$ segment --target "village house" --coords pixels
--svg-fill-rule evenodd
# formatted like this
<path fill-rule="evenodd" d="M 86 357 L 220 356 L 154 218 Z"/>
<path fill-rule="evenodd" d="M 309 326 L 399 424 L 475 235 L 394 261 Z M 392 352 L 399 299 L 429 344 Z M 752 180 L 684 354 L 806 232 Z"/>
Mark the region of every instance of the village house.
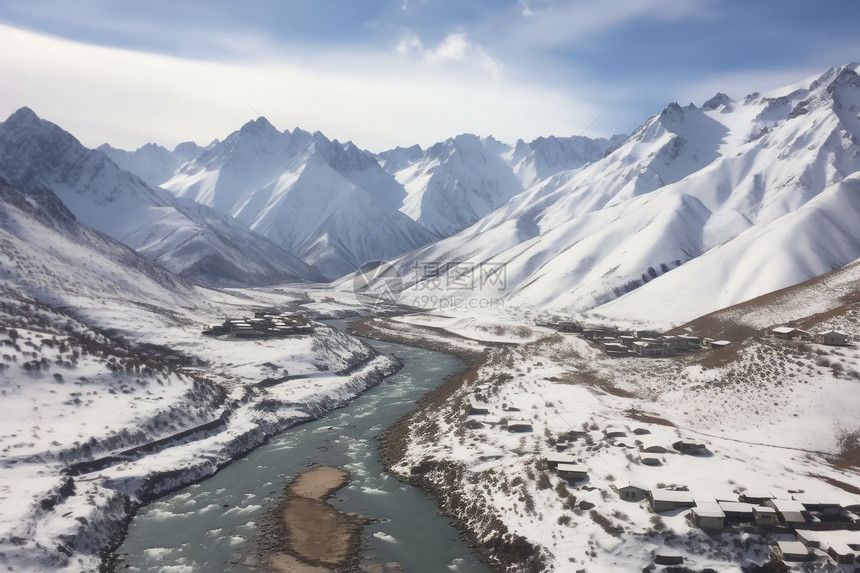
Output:
<path fill-rule="evenodd" d="M 638 340 L 633 343 L 633 351 L 638 355 L 644 357 L 656 358 L 667 357 L 674 355 L 674 350 L 670 347 L 652 339 L 648 340 Z"/>
<path fill-rule="evenodd" d="M 647 454 L 640 454 L 638 460 L 643 465 L 654 467 L 661 466 L 663 461 L 655 455 Z"/>
<path fill-rule="evenodd" d="M 835 330 L 828 330 L 830 331 L 819 332 L 814 335 L 814 340 L 816 343 L 836 346 L 843 346 L 848 345 L 850 340 L 848 335 L 844 332 Z"/>
<path fill-rule="evenodd" d="M 773 556 L 784 561 L 795 562 L 810 561 L 813 557 L 808 548 L 802 543 L 798 541 L 778 541 L 772 549 Z"/>
<path fill-rule="evenodd" d="M 779 526 L 779 520 L 778 515 L 775 509 L 771 507 L 761 506 L 755 506 L 753 509 L 753 515 L 756 525 L 763 528 Z"/>
<path fill-rule="evenodd" d="M 681 554 L 674 550 L 669 548 L 662 548 L 653 552 L 654 563 L 657 565 L 669 566 L 682 565 L 684 562 L 684 558 Z"/>
<path fill-rule="evenodd" d="M 275 315 L 264 312 L 256 312 L 254 318 L 228 318 L 220 325 L 210 325 L 202 334 L 210 336 L 232 335 L 237 338 L 261 338 L 282 337 L 300 334 L 310 334 L 314 328 L 302 316 L 283 314 Z"/>
<path fill-rule="evenodd" d="M 860 553 L 860 532 L 851 530 L 826 530 L 822 531 L 808 530 L 797 530 L 797 539 L 811 549 L 818 549 L 826 553 L 839 564 L 850 564 L 854 562 L 858 553 Z"/>
<path fill-rule="evenodd" d="M 475 400 L 471 400 L 466 407 L 467 415 L 489 415 L 489 408 L 487 404 L 482 403 Z"/>
<path fill-rule="evenodd" d="M 650 490 L 640 484 L 636 484 L 628 481 L 629 482 L 619 482 L 611 486 L 618 494 L 621 499 L 626 501 L 637 502 L 647 498 Z"/>
<path fill-rule="evenodd" d="M 837 500 L 824 498 L 808 494 L 793 494 L 792 499 L 801 503 L 806 511 L 818 514 L 825 519 L 831 519 L 838 518 L 843 510 L 841 503 Z"/>
<path fill-rule="evenodd" d="M 557 453 L 547 455 L 545 459 L 549 468 L 556 469 L 559 464 L 577 464 L 577 461 L 575 457 L 569 454 Z"/>
<path fill-rule="evenodd" d="M 806 518 L 804 514 L 805 510 L 803 504 L 795 500 L 777 499 L 769 499 L 764 502 L 765 506 L 773 508 L 778 513 L 781 523 L 788 527 L 792 527 L 806 523 Z"/>
<path fill-rule="evenodd" d="M 560 477 L 569 481 L 580 481 L 588 478 L 588 471 L 584 466 L 573 463 L 561 463 L 557 465 L 556 470 L 559 476 Z"/>
<path fill-rule="evenodd" d="M 702 337 L 689 334 L 682 334 L 677 336 L 685 345 L 687 350 L 692 350 L 700 348 L 702 343 Z"/>
<path fill-rule="evenodd" d="M 678 336 L 672 335 L 667 335 L 659 338 L 659 343 L 667 347 L 674 353 L 687 350 L 687 343 L 682 339 Z"/>
<path fill-rule="evenodd" d="M 626 437 L 626 430 L 622 428 L 614 426 L 607 426 L 603 431 L 605 439 L 613 439 L 617 438 Z"/>
<path fill-rule="evenodd" d="M 750 523 L 755 522 L 754 514 L 754 510 L 757 506 L 747 503 L 736 501 L 718 501 L 720 507 L 724 513 L 726 521 L 733 524 Z"/>
<path fill-rule="evenodd" d="M 855 561 L 858 550 L 860 550 L 860 545 L 849 545 L 842 543 L 833 543 L 828 545 L 826 550 L 828 555 L 840 564 L 850 564 Z"/>
<path fill-rule="evenodd" d="M 771 329 L 771 334 L 777 338 L 785 340 L 790 340 L 801 337 L 795 328 L 786 326 L 782 326 L 780 327 L 776 327 Z"/>
<path fill-rule="evenodd" d="M 595 341 L 600 341 L 608 338 L 616 341 L 618 337 L 617 331 L 606 328 L 598 327 L 593 327 L 591 328 L 585 328 L 581 331 L 584 337 L 589 340 Z"/>
<path fill-rule="evenodd" d="M 777 497 L 767 491 L 761 490 L 746 490 L 739 494 L 738 499 L 743 502 L 759 505 L 763 504 L 767 500 Z"/>
<path fill-rule="evenodd" d="M 573 321 L 563 321 L 557 323 L 557 330 L 560 332 L 571 333 L 575 333 L 582 332 L 583 328 L 581 324 L 577 322 Z"/>
<path fill-rule="evenodd" d="M 620 343 L 612 342 L 604 343 L 604 350 L 607 355 L 611 357 L 626 357 L 629 353 L 628 348 L 624 344 Z"/>
<path fill-rule="evenodd" d="M 689 491 L 660 489 L 655 489 L 650 491 L 649 496 L 652 509 L 657 513 L 689 508 L 696 506 L 693 496 Z"/>
<path fill-rule="evenodd" d="M 519 432 L 523 433 L 528 432 L 532 432 L 532 425 L 531 421 L 527 420 L 510 420 L 507 425 L 507 429 L 511 432 Z"/>
<path fill-rule="evenodd" d="M 697 502 L 695 507 L 691 509 L 691 520 L 694 525 L 704 530 L 722 530 L 725 526 L 725 513 L 717 502 L 701 503 Z"/>
<path fill-rule="evenodd" d="M 628 348 L 632 348 L 633 343 L 637 340 L 635 336 L 631 335 L 622 335 L 618 337 L 618 339 L 622 345 L 623 344 Z"/>

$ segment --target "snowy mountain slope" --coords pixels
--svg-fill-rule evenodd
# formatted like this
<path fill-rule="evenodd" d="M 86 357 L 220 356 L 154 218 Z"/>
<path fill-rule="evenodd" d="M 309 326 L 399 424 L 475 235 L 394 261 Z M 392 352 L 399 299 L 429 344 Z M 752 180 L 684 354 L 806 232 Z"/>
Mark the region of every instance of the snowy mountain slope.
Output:
<path fill-rule="evenodd" d="M 698 318 L 680 327 L 715 338 L 738 340 L 778 325 L 792 324 L 807 330 L 833 320 L 833 317 L 843 317 L 850 322 L 851 308 L 856 309 L 860 298 L 860 259 L 838 269 L 806 281 L 721 309 Z M 860 333 L 860 324 L 853 320 L 853 327 L 839 326 L 842 330 L 848 330 L 854 340 Z"/>
<path fill-rule="evenodd" d="M 562 137 L 540 137 L 529 143 L 519 140 L 512 149 L 503 156 L 510 163 L 524 187 L 528 188 L 562 171 L 574 170 L 601 159 L 607 151 L 623 143 L 629 137 L 625 135 L 616 135 L 609 139 L 603 138 L 592 139 L 584 136 Z"/>
<path fill-rule="evenodd" d="M 149 261 L 131 249 L 100 233 L 80 224 L 60 200 L 49 190 L 39 190 L 23 193 L 0 178 L 0 258 L 2 265 L 0 281 L 6 289 L 12 289 L 56 307 L 72 309 L 81 316 L 103 325 L 123 329 L 122 322 L 128 320 L 130 308 L 146 309 L 157 305 L 167 308 L 193 307 L 198 304 L 200 295 L 195 287 Z"/>
<path fill-rule="evenodd" d="M 329 277 L 337 277 L 353 271 L 367 261 L 390 258 L 428 243 L 436 237 L 397 210 L 405 195 L 401 186 L 381 168 L 374 157 L 351 144 L 328 140 L 320 133 L 310 134 L 297 129 L 292 132 L 279 133 L 264 117 L 247 124 L 184 166 L 164 187 L 181 198 L 188 198 L 229 215 L 319 268 Z"/>
<path fill-rule="evenodd" d="M 649 287 L 625 297 L 631 302 L 622 313 L 622 300 L 605 312 L 645 320 L 682 320 L 804 280 L 860 258 L 857 229 L 842 218 L 856 212 L 856 179 L 838 184 L 860 169 L 860 119 L 860 79 L 853 64 L 829 70 L 800 90 L 794 86 L 765 96 L 753 93 L 740 104 L 720 95 L 699 108 L 673 104 L 641 126 L 629 140 L 602 160 L 578 170 L 557 175 L 528 190 L 467 230 L 412 254 L 400 262 L 410 284 L 417 282 L 407 296 L 429 286 L 415 269 L 421 261 L 461 260 L 474 266 L 469 284 L 479 283 L 482 262 L 504 265 L 507 280 L 502 292 L 509 303 L 556 307 L 576 311 L 592 310 L 647 282 Z M 678 292 L 660 298 L 669 305 L 651 304 L 657 290 L 671 282 L 687 293 L 681 306 Z M 467 290 L 455 288 L 444 295 L 475 296 Z M 453 286 L 465 281 L 446 280 Z"/>
<path fill-rule="evenodd" d="M 826 189 L 801 209 L 786 215 L 769 224 L 752 227 L 739 235 L 733 240 L 711 250 L 706 254 L 622 297 L 598 308 L 595 312 L 617 319 L 635 319 L 642 307 L 661 308 L 661 320 L 677 324 L 704 310 L 708 312 L 760 296 L 826 273 L 860 259 L 860 229 L 856 226 L 860 216 L 860 172 Z M 778 249 L 774 245 L 788 245 Z"/>
<path fill-rule="evenodd" d="M 128 151 L 112 147 L 106 143 L 96 148 L 106 155 L 122 169 L 138 176 L 151 187 L 156 187 L 172 178 L 182 166 L 202 153 L 203 149 L 194 142 L 185 142 L 177 145 L 172 151 L 153 143 L 146 144 L 134 151 Z"/>
<path fill-rule="evenodd" d="M 0 557 L 0 566 L 11 571 L 94 571 L 108 567 L 103 562 L 122 537 L 132 514 L 140 504 L 173 489 L 206 477 L 288 427 L 309 420 L 346 403 L 399 367 L 395 358 L 379 355 L 362 341 L 317 323 L 310 334 L 273 339 L 241 340 L 200 335 L 205 325 L 232 314 L 247 314 L 258 308 L 283 308 L 296 300 L 278 289 L 263 294 L 248 290 L 233 294 L 203 289 L 180 279 L 119 242 L 78 222 L 54 193 L 48 189 L 21 191 L 0 179 L 0 371 Z M 290 373 L 290 384 L 257 386 L 263 380 Z"/>
<path fill-rule="evenodd" d="M 158 261 L 176 274 L 212 285 L 267 284 L 297 280 L 317 280 L 320 276 L 305 263 L 233 221 L 197 207 L 181 206 L 169 193 L 148 187 L 140 178 L 120 169 L 103 153 L 85 148 L 71 135 L 52 123 L 40 119 L 29 109 L 21 108 L 0 125 L 0 175 L 26 191 L 41 188 L 51 189 L 82 223 L 105 233 L 131 247 L 150 259 Z"/>
<path fill-rule="evenodd" d="M 421 160 L 396 173 L 397 179 L 406 188 L 407 196 L 401 211 L 438 235 L 447 236 L 462 230 L 524 190 L 511 168 L 501 157 L 499 153 L 486 149 L 483 141 L 475 135 L 465 134 L 436 144 L 427 150 Z"/>
<path fill-rule="evenodd" d="M 376 156 L 379 161 L 381 167 L 391 174 L 395 174 L 399 171 L 406 168 L 422 159 L 425 153 L 420 146 L 416 144 L 406 148 L 398 146 L 394 148 L 377 154 Z"/>
<path fill-rule="evenodd" d="M 424 152 L 418 145 L 407 148 L 398 147 L 376 155 L 384 168 L 391 173 L 406 187 L 408 198 L 401 211 L 443 236 L 449 236 L 467 227 L 525 190 L 561 172 L 574 170 L 601 159 L 608 150 L 626 140 L 627 136 L 619 135 L 609 139 L 592 139 L 580 136 L 568 137 L 541 137 L 529 143 L 519 140 L 513 147 L 489 137 L 483 139 L 469 134 L 464 134 L 436 144 Z"/>

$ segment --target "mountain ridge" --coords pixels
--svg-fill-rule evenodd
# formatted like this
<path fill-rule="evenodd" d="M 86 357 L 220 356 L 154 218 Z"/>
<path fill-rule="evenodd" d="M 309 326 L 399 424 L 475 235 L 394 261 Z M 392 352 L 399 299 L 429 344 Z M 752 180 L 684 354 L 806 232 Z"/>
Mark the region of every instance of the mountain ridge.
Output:
<path fill-rule="evenodd" d="M 30 108 L 21 108 L 0 124 L 0 176 L 26 191 L 41 188 L 51 189 L 81 223 L 100 231 L 127 245 L 179 275 L 214 286 L 227 286 L 241 284 L 272 284 L 278 282 L 320 280 L 318 272 L 289 253 L 252 233 L 238 223 L 197 207 L 182 206 L 166 191 L 149 186 L 138 176 L 122 170 L 101 151 L 87 149 L 73 136 L 55 124 L 41 119 Z M 205 258 L 221 270 L 221 276 L 199 272 L 198 263 Z"/>

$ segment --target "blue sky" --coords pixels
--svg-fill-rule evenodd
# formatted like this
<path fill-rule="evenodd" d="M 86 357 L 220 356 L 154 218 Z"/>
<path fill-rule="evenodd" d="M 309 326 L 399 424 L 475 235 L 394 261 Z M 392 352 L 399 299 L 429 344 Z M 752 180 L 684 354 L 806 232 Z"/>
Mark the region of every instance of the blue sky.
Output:
<path fill-rule="evenodd" d="M 191 138 L 201 144 L 228 134 L 256 115 L 264 115 L 281 129 L 299 126 L 376 150 L 415 143 L 427 145 L 465 131 L 510 142 L 545 135 L 606 135 L 629 131 L 672 101 L 700 104 L 719 90 L 737 99 L 751 92 L 776 88 L 824 71 L 828 67 L 860 59 L 860 3 L 855 0 L 615 0 L 611 2 L 544 0 L 414 0 L 214 1 L 6 0 L 0 6 L 0 115 L 5 116 L 24 104 L 75 134 L 88 146 L 109 143 L 130 149 L 152 140 L 170 146 Z"/>

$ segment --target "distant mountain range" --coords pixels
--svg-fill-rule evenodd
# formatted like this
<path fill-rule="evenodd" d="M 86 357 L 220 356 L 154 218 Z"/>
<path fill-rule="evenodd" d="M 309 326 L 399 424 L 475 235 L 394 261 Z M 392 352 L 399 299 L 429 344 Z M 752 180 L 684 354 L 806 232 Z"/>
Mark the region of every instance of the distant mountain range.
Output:
<path fill-rule="evenodd" d="M 134 249 L 150 260 L 187 279 L 211 286 L 232 286 L 320 280 L 322 276 L 312 267 L 228 217 L 189 201 L 181 201 L 163 190 L 149 186 L 137 176 L 121 169 L 101 151 L 87 149 L 71 135 L 52 123 L 39 118 L 29 108 L 21 108 L 0 125 L 0 177 L 25 193 L 45 189 L 52 190 L 81 223 L 102 232 Z"/>
<path fill-rule="evenodd" d="M 675 323 L 810 279 L 860 258 L 860 77 L 854 63 L 772 92 L 751 94 L 737 101 L 721 93 L 698 106 L 673 103 L 628 135 L 609 138 L 549 137 L 511 145 L 465 133 L 429 147 L 400 147 L 377 154 L 300 129 L 281 132 L 261 117 L 203 148 L 187 142 L 170 151 L 151 143 L 131 153 L 104 145 L 97 150 L 86 149 L 71 135 L 24 107 L 0 125 L 0 175 L 17 194 L 52 192 L 79 222 L 131 247 L 149 261 L 191 281 L 215 287 L 336 279 L 373 260 L 393 260 L 405 278 L 404 302 L 439 304 L 439 299 L 477 300 L 491 295 L 508 304 L 560 310 L 622 320 Z M 496 270 L 491 293 L 481 291 L 488 267 Z"/>
<path fill-rule="evenodd" d="M 399 259 L 398 264 L 411 286 L 404 294 L 407 301 L 432 291 L 440 282 L 449 298 L 488 296 L 475 290 L 488 264 L 505 268 L 504 288 L 497 290 L 506 303 L 581 312 L 609 318 L 674 323 L 821 275 L 860 258 L 860 118 L 860 77 L 853 63 L 768 94 L 754 93 L 737 102 L 720 93 L 701 106 L 672 104 L 640 126 L 628 140 L 601 159 L 574 171 L 563 171 L 537 183 L 467 229 Z M 440 277 L 423 271 L 428 261 L 458 261 Z"/>
<path fill-rule="evenodd" d="M 515 147 L 466 133 L 423 150 L 418 146 L 399 148 L 374 155 L 355 146 L 297 129 L 280 132 L 262 116 L 204 149 L 185 142 L 172 151 L 150 144 L 130 153 L 104 145 L 98 148 L 118 164 L 155 186 L 161 186 L 179 198 L 189 199 L 236 219 L 321 270 L 330 280 L 350 273 L 368 261 L 387 260 L 463 230 L 519 194 L 535 181 L 562 171 L 576 169 L 601 158 L 608 148 L 624 140 L 626 136 L 595 140 L 583 137 L 541 138 L 529 144 L 519 140 Z"/>

